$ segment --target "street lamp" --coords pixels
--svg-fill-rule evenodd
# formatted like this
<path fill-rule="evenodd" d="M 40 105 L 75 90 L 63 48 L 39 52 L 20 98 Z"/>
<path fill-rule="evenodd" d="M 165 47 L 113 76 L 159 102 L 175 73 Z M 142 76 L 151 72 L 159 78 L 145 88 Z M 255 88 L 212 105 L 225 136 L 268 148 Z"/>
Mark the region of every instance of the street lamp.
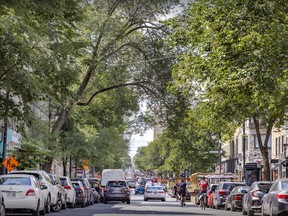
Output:
<path fill-rule="evenodd" d="M 219 132 L 218 143 L 218 151 L 211 151 L 208 153 L 212 152 L 210 153 L 217 153 L 218 155 L 218 161 L 219 173 L 221 173 L 221 157 L 222 149 L 221 151 L 222 147 L 221 136 Z M 212 139 L 216 139 L 216 136 L 214 135 L 213 134 Z"/>

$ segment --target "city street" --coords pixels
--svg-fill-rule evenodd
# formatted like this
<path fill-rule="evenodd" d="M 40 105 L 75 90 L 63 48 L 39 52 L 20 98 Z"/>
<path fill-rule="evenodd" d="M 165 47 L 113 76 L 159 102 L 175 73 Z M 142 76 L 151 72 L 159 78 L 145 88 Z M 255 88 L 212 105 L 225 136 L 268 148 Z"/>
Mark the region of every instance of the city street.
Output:
<path fill-rule="evenodd" d="M 55 216 L 95 216 L 115 215 L 119 216 L 132 215 L 155 215 L 153 216 L 162 215 L 195 215 L 224 216 L 230 216 L 232 215 L 239 216 L 243 214 L 240 211 L 236 212 L 226 211 L 222 209 L 221 210 L 209 209 L 202 210 L 197 206 L 190 202 L 183 208 L 180 207 L 180 203 L 175 201 L 175 199 L 167 196 L 166 202 L 157 201 L 153 201 L 143 202 L 143 195 L 132 195 L 131 205 L 124 204 L 120 202 L 111 202 L 107 204 L 95 204 L 91 206 L 84 208 L 69 209 L 63 210 L 58 213 L 51 213 L 48 215 Z M 259 213 L 254 215 L 260 215 Z"/>

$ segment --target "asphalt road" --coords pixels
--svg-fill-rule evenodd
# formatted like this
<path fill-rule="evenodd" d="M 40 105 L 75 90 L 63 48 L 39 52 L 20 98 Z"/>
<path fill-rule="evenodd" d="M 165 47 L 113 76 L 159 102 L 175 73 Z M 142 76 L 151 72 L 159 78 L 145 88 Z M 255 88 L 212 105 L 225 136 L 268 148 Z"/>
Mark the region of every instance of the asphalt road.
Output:
<path fill-rule="evenodd" d="M 143 195 L 132 195 L 131 200 L 131 204 L 128 204 L 120 202 L 108 202 L 108 204 L 95 204 L 91 206 L 85 208 L 77 207 L 76 209 L 72 209 L 68 208 L 57 213 L 50 213 L 45 215 L 54 216 L 114 216 L 133 216 L 146 215 L 161 216 L 165 215 L 170 216 L 183 216 L 187 215 L 212 216 L 242 216 L 242 212 L 238 211 L 236 212 L 226 211 L 223 209 L 218 210 L 206 208 L 205 211 L 201 209 L 192 202 L 188 202 L 182 209 L 179 202 L 176 202 L 176 200 L 167 196 L 166 202 L 156 201 L 143 201 Z M 254 214 L 259 216 L 261 214 Z"/>

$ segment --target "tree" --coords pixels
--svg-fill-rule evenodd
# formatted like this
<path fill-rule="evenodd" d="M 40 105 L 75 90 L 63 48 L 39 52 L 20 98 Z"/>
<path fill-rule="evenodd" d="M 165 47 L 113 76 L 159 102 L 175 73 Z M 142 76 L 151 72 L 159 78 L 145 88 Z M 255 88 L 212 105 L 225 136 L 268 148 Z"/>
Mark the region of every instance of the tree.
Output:
<path fill-rule="evenodd" d="M 102 93 L 126 87 L 135 87 L 129 90 L 138 92 L 139 98 L 144 98 L 145 95 L 155 96 L 157 89 L 162 89 L 158 82 L 160 78 L 168 78 L 164 76 L 171 64 L 169 60 L 174 58 L 174 56 L 164 56 L 168 53 L 163 48 L 163 25 L 156 21 L 156 16 L 167 12 L 169 8 L 177 2 L 171 0 L 145 1 L 141 0 L 130 2 L 119 0 L 113 1 L 91 1 L 84 5 L 88 18 L 81 24 L 81 32 L 82 38 L 87 44 L 81 49 L 86 53 L 80 59 L 82 64 L 81 71 L 83 77 L 79 84 L 74 86 L 75 94 L 71 97 L 63 101 L 59 117 L 53 126 L 52 133 L 57 134 L 62 128 L 68 117 L 70 111 L 75 105 L 86 106 L 90 104 L 93 99 Z M 52 163 L 47 163 L 44 169 L 50 170 Z M 161 72 L 157 70 L 166 68 Z"/>
<path fill-rule="evenodd" d="M 74 24 L 83 15 L 78 1 L 74 0 L 55 1 L 47 3 L 43 1 L 37 2 L 25 1 L 5 1 L 1 3 L 0 8 L 1 13 L 0 18 L 1 25 L 0 32 L 0 94 L 0 118 L 10 117 L 17 121 L 19 126 L 29 123 L 30 105 L 36 101 L 48 100 L 49 96 L 57 101 L 61 101 L 71 94 L 70 86 L 77 80 L 78 65 L 74 58 L 77 54 L 75 49 L 76 43 L 71 38 L 77 36 Z"/>
<path fill-rule="evenodd" d="M 263 176 L 264 180 L 270 180 L 270 167 L 268 157 L 268 142 L 272 127 L 282 125 L 286 116 L 287 98 L 287 50 L 287 18 L 288 6 L 284 2 L 273 0 L 265 1 L 255 0 L 235 1 L 231 0 L 227 1 L 218 0 L 204 1 L 195 0 L 184 14 L 170 21 L 170 25 L 174 31 L 170 41 L 177 47 L 181 47 L 184 52 L 174 73 L 181 78 L 177 81 L 181 86 L 192 87 L 195 91 L 201 89 L 201 99 L 205 99 L 217 114 L 221 116 L 221 121 L 225 120 L 229 122 L 242 122 L 249 117 L 254 121 L 259 145 L 263 159 L 264 171 Z M 266 128 L 266 138 L 262 143 L 260 127 L 262 123 Z"/>

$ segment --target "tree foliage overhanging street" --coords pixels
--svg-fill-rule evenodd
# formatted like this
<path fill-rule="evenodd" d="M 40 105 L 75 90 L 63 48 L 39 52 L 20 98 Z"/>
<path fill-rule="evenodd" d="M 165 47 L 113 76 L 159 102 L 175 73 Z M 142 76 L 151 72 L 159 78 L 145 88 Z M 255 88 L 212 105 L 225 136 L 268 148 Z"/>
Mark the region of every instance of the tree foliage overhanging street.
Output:
<path fill-rule="evenodd" d="M 245 119 L 251 119 L 255 125 L 259 146 L 262 154 L 265 180 L 270 179 L 270 170 L 268 158 L 268 141 L 273 127 L 280 127 L 284 123 L 286 116 L 288 86 L 287 85 L 287 23 L 288 5 L 283 1 L 270 0 L 266 1 L 250 0 L 239 1 L 227 0 L 194 0 L 185 10 L 175 17 L 164 21 L 159 21 L 159 17 L 164 16 L 179 1 L 171 0 L 145 1 L 141 0 L 129 1 L 118 0 L 108 1 L 57 0 L 52 3 L 25 0 L 4 2 L 0 7 L 0 118 L 4 120 L 8 118 L 17 123 L 19 131 L 24 135 L 23 151 L 14 153 L 20 158 L 26 158 L 32 154 L 36 156 L 33 162 L 23 165 L 32 168 L 39 164 L 49 172 L 53 159 L 62 159 L 64 166 L 71 158 L 79 167 L 86 159 L 96 171 L 108 167 L 122 168 L 129 153 L 129 138 L 133 131 L 142 129 L 148 124 L 161 123 L 165 129 L 162 135 L 146 147 L 139 148 L 134 160 L 138 168 L 151 172 L 155 171 L 164 175 L 183 172 L 210 171 L 217 162 L 217 156 L 209 154 L 209 150 L 216 150 L 219 140 L 213 138 L 216 134 L 223 141 L 230 141 L 235 128 L 243 123 Z M 49 123 L 41 125 L 41 117 L 31 113 L 31 106 L 40 102 L 45 102 Z M 145 101 L 150 111 L 148 117 L 139 113 L 141 101 Z M 261 140 L 261 125 L 266 126 L 266 140 Z M 45 152 L 45 160 L 38 154 L 41 149 Z"/>

